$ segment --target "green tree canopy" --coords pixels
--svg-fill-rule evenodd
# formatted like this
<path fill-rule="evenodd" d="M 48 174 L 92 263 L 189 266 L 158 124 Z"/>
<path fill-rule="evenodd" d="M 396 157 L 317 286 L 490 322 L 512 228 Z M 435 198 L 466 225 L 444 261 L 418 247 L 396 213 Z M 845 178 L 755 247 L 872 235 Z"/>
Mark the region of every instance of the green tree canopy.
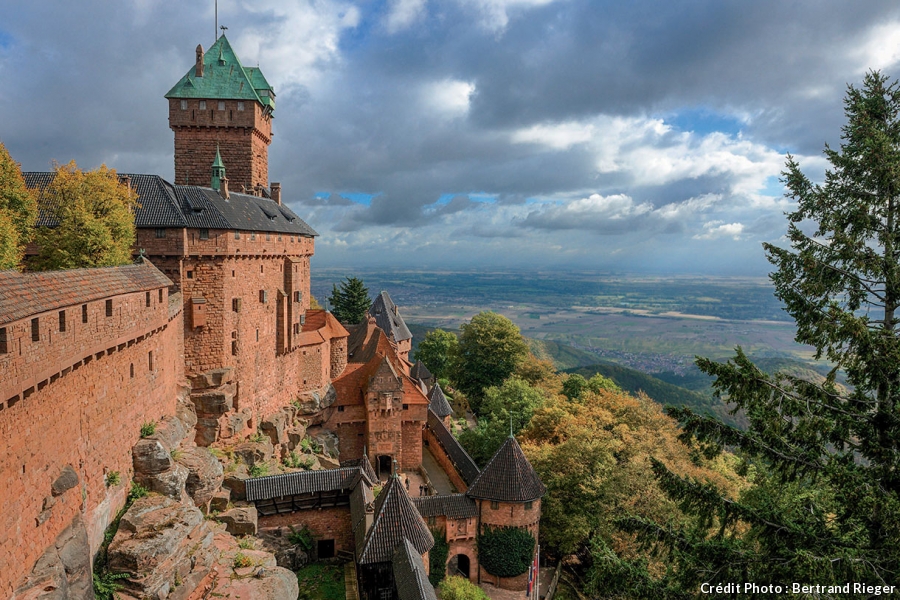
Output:
<path fill-rule="evenodd" d="M 766 376 L 740 351 L 727 365 L 703 358 L 697 366 L 716 378 L 714 389 L 746 412 L 750 429 L 741 431 L 683 409 L 670 411 L 684 424 L 686 441 L 694 436 L 709 455 L 726 445 L 738 448 L 757 469 L 757 485 L 734 503 L 722 497 L 717 488 L 677 476 L 660 464 L 654 465 L 659 481 L 669 495 L 703 519 L 708 529 L 678 530 L 631 517 L 621 523 L 628 530 L 678 550 L 671 569 L 657 584 L 674 593 L 694 593 L 701 582 L 751 581 L 760 584 L 790 581 L 832 585 L 863 581 L 896 583 L 900 578 L 900 400 L 900 340 L 897 333 L 897 310 L 900 292 L 900 87 L 878 72 L 867 74 L 860 89 L 850 86 L 844 102 L 846 119 L 839 151 L 826 146 L 825 155 L 830 165 L 823 184 L 813 184 L 789 155 L 783 181 L 797 209 L 788 214 L 789 249 L 765 244 L 776 292 L 797 325 L 797 341 L 814 346 L 818 357 L 826 357 L 836 368 L 823 384 L 784 374 Z M 854 390 L 848 393 L 833 384 L 835 371 L 842 368 Z"/>
<path fill-rule="evenodd" d="M 348 277 L 338 285 L 334 283 L 332 294 L 328 299 L 332 314 L 344 325 L 356 325 L 362 322 L 372 302 L 369 293 L 362 280 L 356 277 Z"/>
<path fill-rule="evenodd" d="M 489 600 L 489 598 L 483 590 L 463 577 L 457 576 L 446 577 L 439 585 L 441 600 Z"/>
<path fill-rule="evenodd" d="M 418 344 L 418 348 L 414 354 L 414 359 L 421 360 L 433 375 L 438 379 L 447 378 L 450 374 L 451 359 L 455 352 L 458 345 L 458 340 L 455 334 L 439 328 L 428 332 L 422 341 Z"/>
<path fill-rule="evenodd" d="M 57 165 L 55 179 L 46 189 L 42 198 L 42 207 L 58 224 L 54 227 L 45 227 L 37 230 L 36 237 L 40 252 L 30 266 L 36 270 L 49 270 L 112 266 L 130 263 L 135 239 L 134 209 L 137 201 L 136 194 L 127 186 L 119 181 L 115 171 L 103 166 L 95 170 L 86 172 L 78 169 L 74 161 L 64 165 Z"/>
<path fill-rule="evenodd" d="M 494 312 L 483 312 L 474 316 L 470 322 L 461 326 L 461 333 L 453 364 L 453 379 L 459 389 L 469 397 L 473 409 L 478 415 L 484 390 L 491 386 L 498 386 L 517 369 L 529 354 L 528 348 L 517 326 L 507 318 Z"/>
<path fill-rule="evenodd" d="M 34 227 L 37 216 L 37 204 L 34 194 L 27 189 L 18 164 L 12 159 L 4 145 L 0 142 L 0 270 L 18 268 L 24 254 L 25 245 L 32 239 Z"/>
<path fill-rule="evenodd" d="M 620 388 L 611 380 L 598 373 L 594 375 L 588 380 L 581 375 L 576 373 L 571 375 L 563 382 L 562 393 L 571 400 L 579 400 L 584 391 L 590 391 L 596 394 L 602 390 L 615 391 L 620 391 Z"/>

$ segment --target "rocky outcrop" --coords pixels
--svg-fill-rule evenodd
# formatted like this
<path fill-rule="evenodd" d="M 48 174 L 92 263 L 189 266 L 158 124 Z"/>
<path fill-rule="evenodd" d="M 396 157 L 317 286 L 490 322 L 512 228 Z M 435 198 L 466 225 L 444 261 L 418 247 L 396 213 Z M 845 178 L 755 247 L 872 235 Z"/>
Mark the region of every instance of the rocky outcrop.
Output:
<path fill-rule="evenodd" d="M 87 531 L 80 515 L 76 515 L 71 525 L 58 536 L 55 543 L 48 548 L 37 562 L 31 572 L 25 579 L 23 585 L 16 590 L 12 600 L 85 600 L 94 598 L 92 580 L 89 545 Z"/>
<path fill-rule="evenodd" d="M 233 535 L 256 535 L 258 526 L 258 516 L 256 508 L 252 506 L 234 508 L 218 515 L 217 520 L 225 524 L 227 532 Z"/>
<path fill-rule="evenodd" d="M 323 454 L 332 457 L 339 457 L 339 438 L 333 431 L 319 427 L 310 427 L 307 431 L 307 435 L 319 445 L 323 450 Z"/>
<path fill-rule="evenodd" d="M 188 470 L 185 489 L 197 506 L 203 508 L 221 487 L 224 477 L 223 467 L 219 461 L 208 449 L 200 447 L 185 448 L 177 454 L 177 462 Z"/>
<path fill-rule="evenodd" d="M 265 438 L 261 441 L 248 441 L 238 444 L 231 449 L 235 458 L 249 467 L 269 461 L 274 457 L 274 448 L 272 444 L 268 439 Z"/>
<path fill-rule="evenodd" d="M 297 398 L 296 403 L 300 415 L 313 415 L 332 405 L 338 396 L 335 389 L 331 384 L 319 390 L 303 393 Z"/>
<path fill-rule="evenodd" d="M 126 591 L 140 598 L 166 598 L 172 589 L 188 580 L 199 581 L 209 570 L 214 561 L 212 547 L 213 533 L 207 525 L 200 510 L 175 501 L 165 496 L 151 495 L 135 501 L 121 519 L 118 531 L 108 549 L 110 571 L 121 573 L 130 573 L 130 577 L 121 581 Z"/>
<path fill-rule="evenodd" d="M 275 558 L 271 553 L 258 550 L 239 549 L 236 539 L 225 534 L 215 535 L 214 545 L 219 554 L 219 575 L 209 593 L 209 597 L 256 600 L 292 600 L 297 598 L 300 592 L 297 577 L 294 573 L 277 565 Z"/>

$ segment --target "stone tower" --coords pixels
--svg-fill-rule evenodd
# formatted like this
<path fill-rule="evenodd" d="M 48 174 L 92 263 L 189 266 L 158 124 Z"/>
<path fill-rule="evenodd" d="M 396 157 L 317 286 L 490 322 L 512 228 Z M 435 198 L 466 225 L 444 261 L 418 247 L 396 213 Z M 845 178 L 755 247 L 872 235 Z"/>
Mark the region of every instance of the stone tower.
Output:
<path fill-rule="evenodd" d="M 165 96 L 169 102 L 169 124 L 175 135 L 175 184 L 210 186 L 210 169 L 219 148 L 222 160 L 227 167 L 232 191 L 261 195 L 261 190 L 268 185 L 268 148 L 272 134 L 271 126 L 275 105 L 275 93 L 259 69 L 243 67 L 224 34 L 205 52 L 198 44 L 195 64 Z"/>

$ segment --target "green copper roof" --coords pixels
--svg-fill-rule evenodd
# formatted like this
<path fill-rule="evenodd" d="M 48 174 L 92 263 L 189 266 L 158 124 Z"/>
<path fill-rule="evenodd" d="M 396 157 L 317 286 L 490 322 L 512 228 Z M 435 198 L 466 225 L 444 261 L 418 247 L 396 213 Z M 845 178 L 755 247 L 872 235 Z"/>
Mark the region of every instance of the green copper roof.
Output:
<path fill-rule="evenodd" d="M 186 74 L 165 96 L 167 99 L 178 98 L 250 100 L 258 102 L 274 110 L 274 92 L 258 67 L 248 68 L 243 67 L 226 37 L 222 35 L 216 41 L 203 55 L 203 77 L 195 77 L 196 65 L 192 66 Z"/>

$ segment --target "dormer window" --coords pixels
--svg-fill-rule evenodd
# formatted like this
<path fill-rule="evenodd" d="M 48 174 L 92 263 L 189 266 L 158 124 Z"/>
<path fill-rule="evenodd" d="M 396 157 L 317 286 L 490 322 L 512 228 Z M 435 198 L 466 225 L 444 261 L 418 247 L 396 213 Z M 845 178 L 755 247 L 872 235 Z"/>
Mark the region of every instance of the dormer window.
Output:
<path fill-rule="evenodd" d="M 199 109 L 201 110 L 205 110 L 206 108 L 206 102 L 205 100 L 201 100 L 199 103 Z"/>

